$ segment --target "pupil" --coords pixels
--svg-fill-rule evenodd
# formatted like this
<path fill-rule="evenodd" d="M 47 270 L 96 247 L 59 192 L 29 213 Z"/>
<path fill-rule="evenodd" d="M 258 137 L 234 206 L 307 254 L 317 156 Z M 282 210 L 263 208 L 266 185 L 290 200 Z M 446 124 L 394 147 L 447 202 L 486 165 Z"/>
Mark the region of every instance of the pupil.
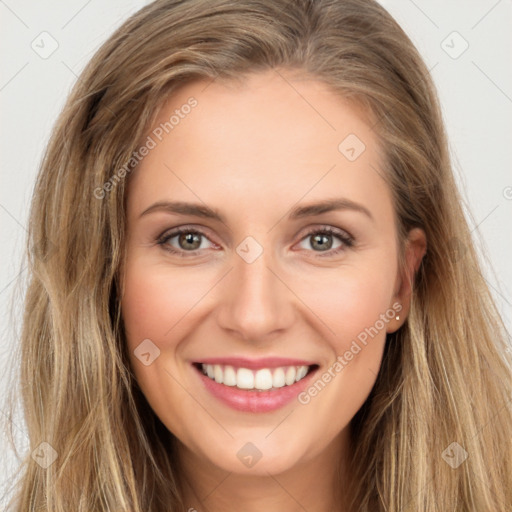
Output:
<path fill-rule="evenodd" d="M 183 248 L 193 249 L 197 249 L 200 245 L 200 237 L 198 234 L 192 233 L 184 233 L 180 235 L 179 240 L 180 246 Z M 195 245 L 192 247 L 188 246 L 185 244 L 190 244 Z"/>
<path fill-rule="evenodd" d="M 315 245 L 321 250 L 327 250 L 331 248 L 332 244 L 332 239 L 330 235 L 320 234 L 318 234 L 313 236 L 313 243 L 312 245 L 315 249 Z"/>

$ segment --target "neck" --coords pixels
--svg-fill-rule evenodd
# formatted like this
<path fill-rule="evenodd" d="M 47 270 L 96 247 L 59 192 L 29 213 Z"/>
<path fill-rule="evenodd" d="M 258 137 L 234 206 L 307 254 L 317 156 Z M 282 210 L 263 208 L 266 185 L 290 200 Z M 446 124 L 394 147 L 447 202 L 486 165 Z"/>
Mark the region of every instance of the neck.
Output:
<path fill-rule="evenodd" d="M 180 443 L 178 448 L 181 472 L 180 477 L 185 510 L 201 512 L 225 512 L 225 510 L 242 510 L 246 512 L 300 512 L 308 511 L 323 512 L 348 512 L 346 499 L 350 486 L 349 481 L 350 471 L 348 467 L 349 451 L 349 429 L 348 427 L 320 453 L 297 464 L 291 468 L 278 474 L 267 473 L 262 475 L 240 474 L 223 470 L 209 461 L 199 457 Z"/>

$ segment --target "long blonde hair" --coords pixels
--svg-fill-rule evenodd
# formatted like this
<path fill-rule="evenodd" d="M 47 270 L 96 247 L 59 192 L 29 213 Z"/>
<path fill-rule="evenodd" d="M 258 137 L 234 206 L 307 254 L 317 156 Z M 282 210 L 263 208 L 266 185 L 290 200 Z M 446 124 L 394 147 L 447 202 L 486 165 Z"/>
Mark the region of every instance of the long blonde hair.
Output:
<path fill-rule="evenodd" d="M 70 512 L 112 511 L 151 512 L 184 510 L 175 458 L 175 439 L 155 415 L 137 386 L 128 361 L 119 304 L 119 270 L 123 260 L 125 232 L 124 213 L 126 184 L 131 170 L 125 167 L 161 105 L 177 87 L 197 79 L 238 79 L 246 73 L 279 68 L 296 69 L 332 87 L 333 91 L 361 105 L 368 113 L 386 159 L 385 173 L 393 194 L 401 242 L 412 227 L 421 227 L 426 233 L 429 248 L 415 279 L 411 310 L 406 323 L 397 333 L 388 336 L 382 366 L 372 393 L 352 421 L 354 447 L 352 509 L 361 512 L 427 512 L 498 511 L 512 505 L 511 378 L 512 361 L 507 351 L 507 335 L 482 275 L 454 180 L 438 101 L 429 73 L 414 46 L 392 17 L 374 0 L 159 0 L 145 7 L 123 24 L 97 52 L 78 80 L 58 120 L 41 166 L 32 203 L 29 234 L 30 281 L 26 295 L 21 344 L 20 376 L 22 403 L 31 447 L 21 467 L 14 510 Z M 58 458 L 45 469 L 29 454 L 45 442 L 56 452 Z"/>

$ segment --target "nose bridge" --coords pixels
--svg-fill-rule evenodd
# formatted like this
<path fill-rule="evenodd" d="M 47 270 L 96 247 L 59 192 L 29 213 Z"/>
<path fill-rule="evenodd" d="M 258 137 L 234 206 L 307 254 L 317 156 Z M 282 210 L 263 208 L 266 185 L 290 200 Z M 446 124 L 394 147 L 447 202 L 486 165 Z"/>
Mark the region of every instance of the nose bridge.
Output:
<path fill-rule="evenodd" d="M 248 237 L 237 247 L 233 257 L 233 270 L 230 274 L 230 281 L 223 298 L 219 318 L 219 322 L 223 328 L 237 332 L 243 338 L 249 340 L 256 340 L 261 339 L 277 330 L 283 330 L 291 324 L 293 313 L 293 306 L 288 295 L 289 291 L 275 275 L 273 253 L 271 247 L 264 247 L 252 237 Z"/>

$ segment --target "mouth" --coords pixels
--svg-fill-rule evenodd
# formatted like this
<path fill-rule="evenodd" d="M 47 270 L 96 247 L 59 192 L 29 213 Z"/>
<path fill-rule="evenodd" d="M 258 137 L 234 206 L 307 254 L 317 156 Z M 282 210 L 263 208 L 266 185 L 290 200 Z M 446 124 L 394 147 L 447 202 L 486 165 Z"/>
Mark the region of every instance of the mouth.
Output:
<path fill-rule="evenodd" d="M 192 364 L 208 392 L 225 404 L 236 410 L 244 412 L 269 412 L 280 408 L 293 400 L 308 384 L 318 369 L 319 364 L 309 364 L 305 361 L 272 359 L 256 361 L 236 359 L 238 360 L 210 360 L 202 362 L 196 362 Z"/>
<path fill-rule="evenodd" d="M 231 365 L 215 364 L 195 363 L 194 366 L 206 376 L 217 383 L 243 390 L 252 390 L 261 392 L 271 390 L 276 390 L 287 386 L 291 386 L 305 378 L 308 374 L 316 369 L 319 365 L 290 365 L 273 368 L 262 368 L 257 370 L 243 367 L 236 367 Z"/>

